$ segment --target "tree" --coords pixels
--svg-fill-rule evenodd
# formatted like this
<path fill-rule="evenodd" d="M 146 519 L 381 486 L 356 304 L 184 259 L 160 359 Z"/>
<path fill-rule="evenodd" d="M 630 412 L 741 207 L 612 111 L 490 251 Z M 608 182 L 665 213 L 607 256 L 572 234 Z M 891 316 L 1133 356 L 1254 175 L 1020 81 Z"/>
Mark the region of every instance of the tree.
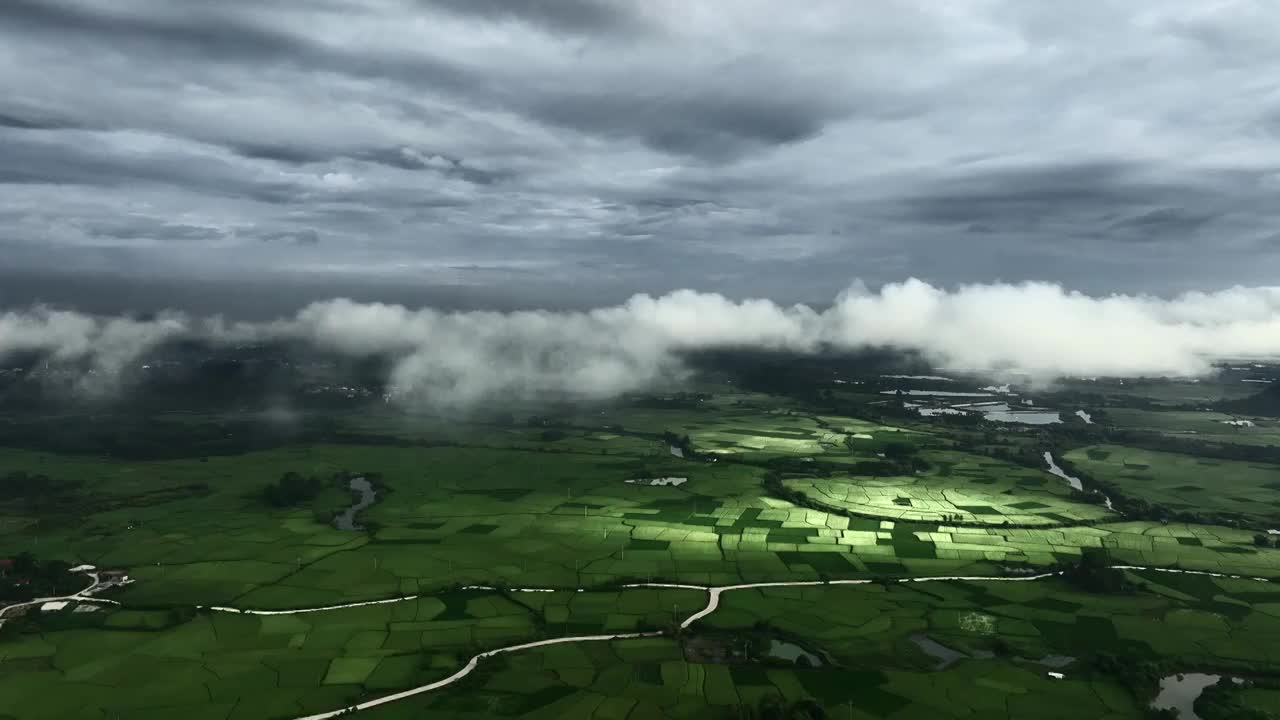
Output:
<path fill-rule="evenodd" d="M 1087 592 L 1102 593 L 1112 593 L 1123 592 L 1131 589 L 1122 571 L 1109 567 L 1109 555 L 1104 548 L 1083 548 L 1080 561 L 1064 571 L 1064 580 Z"/>
<path fill-rule="evenodd" d="M 12 571 L 14 575 L 22 577 L 29 577 L 35 575 L 38 571 L 38 564 L 33 554 L 28 551 L 23 551 L 13 558 Z"/>
<path fill-rule="evenodd" d="M 908 460 L 911 456 L 915 454 L 915 446 L 909 443 L 895 442 L 890 442 L 884 446 L 883 450 L 885 457 L 896 462 L 902 462 Z"/>
<path fill-rule="evenodd" d="M 264 490 L 264 498 L 267 503 L 275 507 L 287 507 L 297 505 L 315 498 L 319 493 L 323 486 L 320 480 L 315 477 L 307 478 L 295 472 L 290 471 L 283 474 L 275 484 L 267 486 Z"/>
<path fill-rule="evenodd" d="M 825 720 L 828 716 L 825 710 L 815 701 L 811 699 L 803 699 L 792 704 L 788 711 L 787 717 L 791 720 Z"/>
<path fill-rule="evenodd" d="M 770 694 L 761 698 L 758 705 L 758 717 L 762 720 L 784 720 L 784 708 L 782 701 L 778 695 Z"/>

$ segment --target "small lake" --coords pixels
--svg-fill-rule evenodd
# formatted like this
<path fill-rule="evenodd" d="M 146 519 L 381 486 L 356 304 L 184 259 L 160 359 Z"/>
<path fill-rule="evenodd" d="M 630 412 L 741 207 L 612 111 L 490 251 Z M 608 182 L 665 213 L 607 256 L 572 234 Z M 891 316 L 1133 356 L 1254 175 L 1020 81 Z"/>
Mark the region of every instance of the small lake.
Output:
<path fill-rule="evenodd" d="M 924 634 L 912 634 L 909 639 L 927 654 L 937 660 L 936 670 L 941 670 L 950 666 L 959 660 L 969 658 L 967 654 L 958 651 L 947 647 L 941 644 Z"/>
<path fill-rule="evenodd" d="M 931 416 L 947 414 L 961 414 L 967 411 L 981 413 L 987 421 L 1039 425 L 1056 424 L 1062 422 L 1058 411 L 1041 408 L 1014 407 L 1004 401 L 992 401 L 957 404 L 943 408 L 920 408 L 919 413 L 923 416 Z"/>
<path fill-rule="evenodd" d="M 1008 423 L 1017 423 L 1033 425 L 1044 425 L 1061 423 L 1060 414 L 1055 411 L 1033 410 L 1009 410 L 1003 411 L 997 410 L 984 413 L 986 419 L 990 421 Z"/>
<path fill-rule="evenodd" d="M 899 393 L 912 396 L 930 396 L 947 397 L 974 398 L 993 397 L 993 393 L 981 392 L 965 392 L 924 390 L 911 389 L 913 390 L 889 390 L 881 391 L 881 394 L 888 395 L 895 395 Z"/>
<path fill-rule="evenodd" d="M 962 659 L 972 659 L 983 660 L 995 657 L 994 653 L 990 651 L 976 651 L 971 654 L 958 651 L 941 644 L 924 634 L 919 633 L 910 635 L 909 639 L 927 654 L 939 662 L 934 670 L 942 670 L 947 668 Z M 1038 659 L 1019 657 L 1015 660 L 1055 669 L 1061 669 L 1075 662 L 1076 658 L 1071 656 L 1048 655 Z"/>
<path fill-rule="evenodd" d="M 1159 694 L 1150 707 L 1160 710 L 1171 709 L 1178 711 L 1178 717 L 1184 720 L 1203 720 L 1194 712 L 1194 702 L 1206 688 L 1214 685 L 1221 679 L 1221 675 L 1200 673 L 1185 673 L 1161 678 Z M 1242 682 L 1237 678 L 1233 678 L 1233 682 Z"/>
<path fill-rule="evenodd" d="M 349 486 L 356 500 L 354 504 L 333 519 L 334 524 L 339 530 L 352 531 L 363 531 L 365 528 L 355 522 L 356 515 L 376 501 L 376 492 L 370 481 L 363 477 L 356 477 L 349 480 Z"/>
<path fill-rule="evenodd" d="M 687 482 L 689 478 L 683 477 L 660 477 L 662 478 L 642 479 L 631 479 L 623 481 L 629 484 L 636 484 L 654 486 L 678 486 Z"/>
<path fill-rule="evenodd" d="M 1037 660 L 1027 659 L 1027 661 L 1038 665 L 1055 669 L 1065 668 L 1076 660 L 1074 656 L 1052 655 L 1047 655 Z"/>
<path fill-rule="evenodd" d="M 796 644 L 772 638 L 767 657 L 785 660 L 794 664 L 803 656 L 808 662 L 810 667 L 820 667 L 825 664 L 819 656 Z"/>

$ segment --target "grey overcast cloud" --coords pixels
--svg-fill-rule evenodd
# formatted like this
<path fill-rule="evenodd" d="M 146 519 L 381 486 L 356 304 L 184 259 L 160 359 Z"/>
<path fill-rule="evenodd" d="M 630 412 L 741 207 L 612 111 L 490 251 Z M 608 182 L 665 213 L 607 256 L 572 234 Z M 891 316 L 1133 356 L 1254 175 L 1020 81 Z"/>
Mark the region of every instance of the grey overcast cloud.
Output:
<path fill-rule="evenodd" d="M 590 307 L 680 289 L 826 305 L 856 279 L 872 287 L 917 277 L 937 287 L 1037 279 L 1096 296 L 1113 292 L 1162 295 L 1275 283 L 1280 265 L 1280 4 L 1269 0 L 907 1 L 643 0 L 3 0 L 0 14 L 0 305 L 13 308 L 41 301 L 94 312 L 176 309 L 247 316 L 289 314 L 311 301 L 340 296 L 442 307 Z"/>

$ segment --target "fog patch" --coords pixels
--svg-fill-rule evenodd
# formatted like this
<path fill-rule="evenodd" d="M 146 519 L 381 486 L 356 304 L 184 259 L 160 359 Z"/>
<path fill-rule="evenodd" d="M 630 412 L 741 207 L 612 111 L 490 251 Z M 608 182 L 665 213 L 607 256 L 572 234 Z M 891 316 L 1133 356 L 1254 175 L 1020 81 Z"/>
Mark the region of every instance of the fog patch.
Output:
<path fill-rule="evenodd" d="M 948 290 L 914 279 L 872 291 L 855 284 L 825 310 L 761 300 L 734 301 L 720 295 L 682 290 L 658 297 L 639 295 L 620 305 L 583 312 L 450 312 L 340 299 L 312 304 L 293 317 L 264 323 L 229 323 L 218 317 L 195 319 L 171 312 L 149 319 L 96 317 L 42 307 L 0 314 L 0 356 L 36 352 L 50 363 L 83 368 L 82 390 L 100 392 L 111 385 L 122 369 L 162 342 L 183 338 L 224 344 L 275 341 L 295 342 L 357 358 L 386 357 L 391 399 L 414 407 L 465 408 L 493 400 L 600 399 L 682 381 L 690 372 L 682 360 L 685 353 L 721 349 L 750 349 L 801 353 L 886 349 L 917 353 L 936 365 L 958 372 L 997 374 L 1019 373 L 1035 381 L 1065 376 L 1193 376 L 1210 374 L 1214 358 L 1280 356 L 1280 288 L 1234 288 L 1214 293 L 1191 293 L 1171 299 L 1132 295 L 1088 296 L 1045 283 L 973 285 Z"/>

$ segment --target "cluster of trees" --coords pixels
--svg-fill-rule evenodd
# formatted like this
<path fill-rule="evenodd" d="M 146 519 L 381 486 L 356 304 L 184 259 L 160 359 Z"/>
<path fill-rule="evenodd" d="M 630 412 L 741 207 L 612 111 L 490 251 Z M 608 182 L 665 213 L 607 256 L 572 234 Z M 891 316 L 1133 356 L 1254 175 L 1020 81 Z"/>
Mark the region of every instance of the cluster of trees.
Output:
<path fill-rule="evenodd" d="M 883 446 L 882 451 L 886 460 L 896 465 L 898 469 L 908 471 L 902 474 L 913 473 L 917 471 L 926 471 L 931 468 L 930 463 L 918 454 L 918 447 L 912 443 L 890 442 Z"/>
<path fill-rule="evenodd" d="M 1108 443 L 1138 447 L 1148 450 L 1193 455 L 1201 457 L 1248 462 L 1271 463 L 1280 463 L 1280 446 L 1214 442 L 1193 439 L 1183 436 L 1173 436 L 1143 431 L 1119 430 L 1111 430 L 1106 432 L 1103 439 Z"/>
<path fill-rule="evenodd" d="M 249 419 L 202 422 L 166 420 L 133 413 L 115 415 L 0 420 L 0 433 L 7 445 L 64 454 L 90 454 L 130 460 L 156 460 L 237 454 L 274 448 L 295 441 L 319 442 L 325 439 L 325 422 L 310 421 L 305 425 L 286 425 Z"/>
<path fill-rule="evenodd" d="M 740 705 L 726 711 L 725 720 L 824 720 L 830 716 L 815 700 L 807 699 L 786 703 L 777 695 L 765 695 L 757 705 Z"/>
<path fill-rule="evenodd" d="M 263 493 L 263 498 L 266 503 L 274 507 L 280 508 L 296 506 L 313 500 L 323 489 L 324 483 L 320 478 L 313 476 L 307 477 L 292 471 L 284 473 L 274 484 L 265 487 Z"/>
<path fill-rule="evenodd" d="M 80 483 L 55 479 L 43 474 L 16 470 L 0 474 L 0 505 L 12 508 L 21 513 L 30 514 L 39 514 L 60 509 L 73 502 L 73 492 Z"/>
<path fill-rule="evenodd" d="M 1272 417 L 1280 417 L 1280 383 L 1274 383 L 1263 391 L 1251 397 L 1223 404 L 1222 409 L 1231 412 Z"/>
<path fill-rule="evenodd" d="M 39 561 L 31 552 L 24 552 L 15 556 L 7 563 L 0 565 L 0 602 L 24 602 L 35 598 L 67 595 L 72 594 L 84 588 L 86 584 L 82 576 L 68 572 L 72 566 L 65 562 L 56 560 Z"/>
<path fill-rule="evenodd" d="M 635 399 L 632 404 L 637 407 L 641 407 L 665 409 L 696 409 L 703 403 L 713 398 L 711 394 L 696 392 L 678 392 L 671 395 L 661 397 L 657 396 L 647 395 Z"/>
<path fill-rule="evenodd" d="M 1103 548 L 1083 548 L 1080 561 L 1066 568 L 1063 575 L 1064 580 L 1069 584 L 1086 592 L 1105 594 L 1128 592 L 1136 589 L 1127 580 L 1124 572 L 1110 567 L 1109 554 Z"/>
<path fill-rule="evenodd" d="M 1154 696 L 1159 686 L 1160 679 L 1167 674 L 1167 668 L 1157 662 L 1151 660 L 1120 656 L 1107 652 L 1100 652 L 1090 657 L 1088 661 L 1090 672 L 1111 681 L 1116 681 L 1128 688 L 1134 697 L 1145 698 Z M 1149 720 L 1177 720 L 1178 712 L 1149 709 L 1144 716 Z"/>
<path fill-rule="evenodd" d="M 693 459 L 699 457 L 688 434 L 680 435 L 670 431 L 664 431 L 662 435 L 663 441 L 670 446 L 680 449 L 685 459 Z"/>
<path fill-rule="evenodd" d="M 1195 700 L 1193 708 L 1198 716 L 1207 720 L 1276 720 L 1273 714 L 1247 705 L 1242 697 L 1242 690 L 1246 689 L 1247 684 L 1238 684 L 1228 677 L 1222 676 L 1216 684 L 1204 689 L 1199 697 Z"/>

